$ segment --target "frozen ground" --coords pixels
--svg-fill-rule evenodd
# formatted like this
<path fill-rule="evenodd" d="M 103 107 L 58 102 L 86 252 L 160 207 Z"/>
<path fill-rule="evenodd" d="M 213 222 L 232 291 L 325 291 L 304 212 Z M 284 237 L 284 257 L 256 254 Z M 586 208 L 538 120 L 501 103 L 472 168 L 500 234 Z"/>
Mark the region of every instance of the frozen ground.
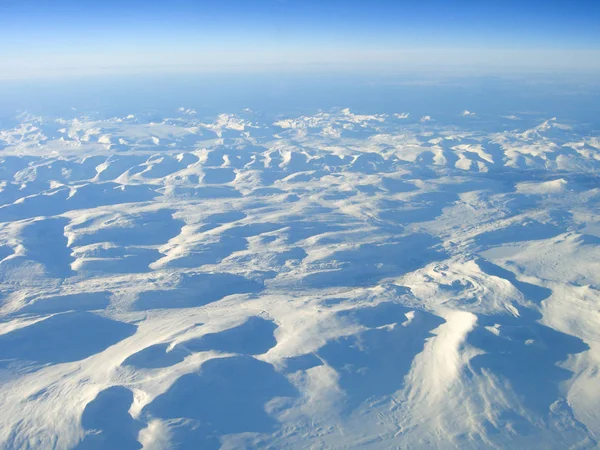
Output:
<path fill-rule="evenodd" d="M 24 114 L 0 132 L 0 447 L 8 449 L 387 448 L 597 448 L 600 430 L 600 136 L 576 122 L 535 115 L 496 117 L 493 127 L 483 125 L 476 112 L 458 110 L 452 124 L 409 112 L 363 115 L 339 108 L 308 115 L 287 115 L 271 120 L 249 110 L 207 117 L 183 107 L 163 116 L 135 113 L 109 118 L 76 115 L 65 119 Z"/>

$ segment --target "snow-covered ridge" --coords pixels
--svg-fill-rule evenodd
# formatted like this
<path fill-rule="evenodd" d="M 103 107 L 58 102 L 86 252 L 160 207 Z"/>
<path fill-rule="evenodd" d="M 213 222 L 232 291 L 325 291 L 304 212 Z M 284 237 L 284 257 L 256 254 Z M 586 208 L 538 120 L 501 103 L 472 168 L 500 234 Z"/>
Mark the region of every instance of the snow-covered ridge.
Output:
<path fill-rule="evenodd" d="M 407 114 L 357 114 L 345 108 L 270 121 L 249 110 L 204 119 L 193 109 L 181 108 L 170 117 L 150 120 L 142 113 L 107 119 L 59 119 L 22 115 L 18 125 L 0 133 L 0 448 L 179 448 L 200 443 L 203 448 L 283 447 L 364 448 L 594 448 L 600 437 L 600 371 L 600 214 L 600 138 L 556 119 L 541 119 L 535 127 L 490 132 L 478 127 L 479 115 L 465 110 L 452 125 Z"/>

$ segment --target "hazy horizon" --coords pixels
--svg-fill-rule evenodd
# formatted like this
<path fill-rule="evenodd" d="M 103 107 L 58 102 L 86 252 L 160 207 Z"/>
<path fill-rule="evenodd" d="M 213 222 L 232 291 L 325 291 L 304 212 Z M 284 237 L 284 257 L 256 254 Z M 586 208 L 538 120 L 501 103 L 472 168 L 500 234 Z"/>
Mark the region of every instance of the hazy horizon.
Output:
<path fill-rule="evenodd" d="M 203 2 L 180 0 L 163 4 L 134 1 L 80 2 L 65 0 L 46 2 L 30 0 L 26 2 L 4 1 L 0 3 L 0 58 L 3 68 L 0 78 L 53 77 L 74 74 L 87 75 L 165 72 L 257 71 L 282 70 L 297 71 L 332 68 L 349 71 L 391 70 L 396 71 L 425 70 L 493 72 L 546 70 L 600 72 L 600 5 L 595 1 L 551 2 L 536 1 L 495 3 L 470 1 L 446 2 L 438 0 L 419 3 L 403 1 L 294 1 L 279 0 Z"/>

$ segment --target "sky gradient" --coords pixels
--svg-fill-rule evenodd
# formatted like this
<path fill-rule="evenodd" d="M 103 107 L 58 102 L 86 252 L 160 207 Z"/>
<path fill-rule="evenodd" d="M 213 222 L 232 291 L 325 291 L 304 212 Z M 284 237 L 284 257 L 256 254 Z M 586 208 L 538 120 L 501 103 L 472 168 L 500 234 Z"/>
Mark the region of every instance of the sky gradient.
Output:
<path fill-rule="evenodd" d="M 130 71 L 259 70 L 316 68 L 351 68 L 355 69 L 384 68 L 403 70 L 422 67 L 519 69 L 600 70 L 600 1 L 504 1 L 500 2 L 431 0 L 420 2 L 381 0 L 372 1 L 262 0 L 253 1 L 225 0 L 216 2 L 181 0 L 157 2 L 131 0 L 83 1 L 0 0 L 0 54 L 3 78 Z"/>

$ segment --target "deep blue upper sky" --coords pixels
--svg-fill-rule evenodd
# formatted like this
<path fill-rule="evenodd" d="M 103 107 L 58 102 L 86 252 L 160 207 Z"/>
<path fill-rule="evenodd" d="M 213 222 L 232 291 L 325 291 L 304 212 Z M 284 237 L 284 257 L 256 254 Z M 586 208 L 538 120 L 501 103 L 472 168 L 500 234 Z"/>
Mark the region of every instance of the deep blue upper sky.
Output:
<path fill-rule="evenodd" d="M 350 64 L 395 62 L 406 65 L 433 64 L 509 64 L 516 65 L 557 64 L 562 68 L 600 65 L 595 59 L 600 53 L 600 0 L 547 1 L 531 0 L 476 1 L 472 0 L 413 0 L 223 0 L 213 1 L 173 0 L 169 1 L 111 0 L 95 1 L 0 0 L 0 56 L 12 73 L 19 70 L 23 73 L 67 69 L 127 67 L 231 65 L 306 64 Z"/>

